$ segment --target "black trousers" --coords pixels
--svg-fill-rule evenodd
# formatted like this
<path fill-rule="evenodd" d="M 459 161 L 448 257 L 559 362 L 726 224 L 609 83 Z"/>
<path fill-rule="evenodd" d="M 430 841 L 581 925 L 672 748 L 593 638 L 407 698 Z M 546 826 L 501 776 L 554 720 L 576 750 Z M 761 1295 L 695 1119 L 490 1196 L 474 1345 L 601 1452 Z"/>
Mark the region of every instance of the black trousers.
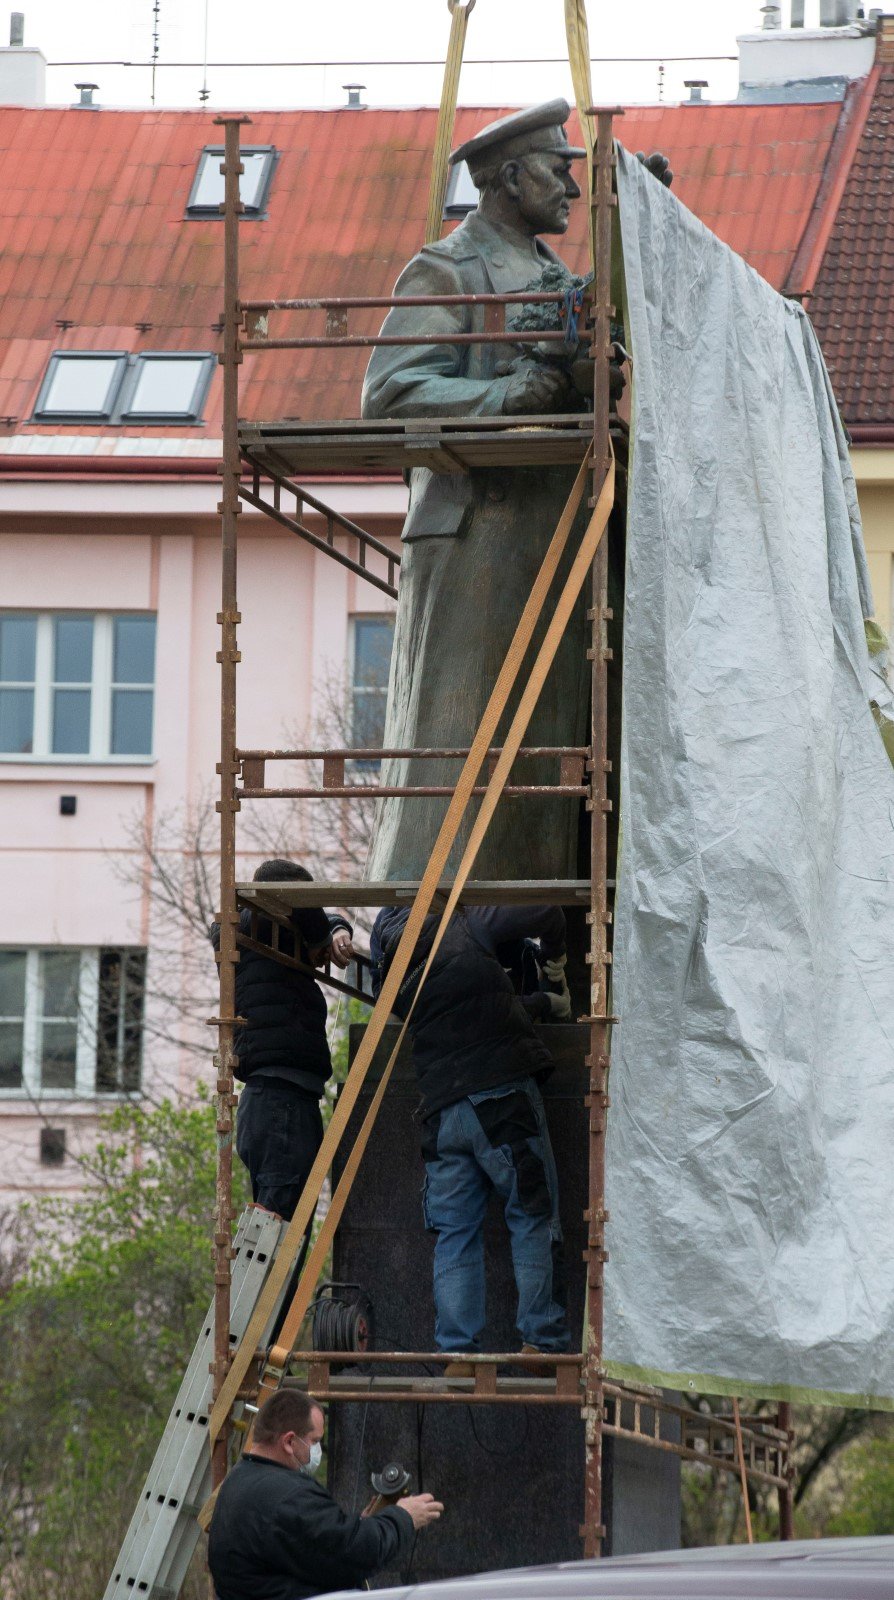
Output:
<path fill-rule="evenodd" d="M 323 1132 L 319 1098 L 282 1078 L 251 1078 L 245 1085 L 239 1097 L 236 1126 L 236 1150 L 250 1174 L 253 1198 L 256 1203 L 278 1214 L 285 1220 L 291 1219 L 322 1140 Z"/>

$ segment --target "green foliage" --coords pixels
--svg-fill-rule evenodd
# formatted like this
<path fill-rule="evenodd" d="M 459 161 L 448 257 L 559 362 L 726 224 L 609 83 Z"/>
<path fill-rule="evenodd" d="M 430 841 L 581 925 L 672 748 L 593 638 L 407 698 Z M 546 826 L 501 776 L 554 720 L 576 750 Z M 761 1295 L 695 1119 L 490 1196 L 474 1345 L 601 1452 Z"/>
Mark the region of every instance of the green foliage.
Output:
<path fill-rule="evenodd" d="M 829 1522 L 828 1533 L 839 1536 L 890 1535 L 894 1530 L 894 1423 L 888 1418 L 881 1422 L 879 1435 L 857 1442 L 849 1452 L 848 1469 L 849 1480 L 845 1503 Z"/>
<path fill-rule="evenodd" d="M 42 1198 L 23 1207 L 19 1227 L 29 1250 L 28 1265 L 0 1302 L 0 1460 L 4 1462 L 0 1499 L 0 1590 L 12 1600 L 42 1600 L 57 1594 L 71 1600 L 92 1600 L 102 1591 L 193 1346 L 212 1291 L 211 1238 L 215 1187 L 215 1131 L 213 1106 L 202 1100 L 182 1107 L 166 1102 L 151 1110 L 127 1103 L 103 1119 L 101 1138 L 87 1168 L 85 1193 L 74 1198 Z"/>

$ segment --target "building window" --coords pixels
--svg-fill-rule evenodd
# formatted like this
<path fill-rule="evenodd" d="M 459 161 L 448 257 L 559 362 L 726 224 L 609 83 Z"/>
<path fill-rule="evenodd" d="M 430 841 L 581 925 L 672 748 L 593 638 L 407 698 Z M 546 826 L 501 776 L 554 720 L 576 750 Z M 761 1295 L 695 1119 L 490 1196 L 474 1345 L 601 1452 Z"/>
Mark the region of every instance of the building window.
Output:
<path fill-rule="evenodd" d="M 53 352 L 35 407 L 35 417 L 41 420 L 107 420 L 111 418 L 115 402 L 127 364 L 126 354 L 119 352 Z"/>
<path fill-rule="evenodd" d="M 360 616 L 352 618 L 351 723 L 351 740 L 355 747 L 374 748 L 383 746 L 389 672 L 394 630 L 394 617 L 390 616 Z"/>
<path fill-rule="evenodd" d="M 477 208 L 480 194 L 473 182 L 466 162 L 462 161 L 451 166 L 449 173 L 443 214 L 445 218 L 461 218 Z"/>
<path fill-rule="evenodd" d="M 132 383 L 122 402 L 121 420 L 163 421 L 167 420 L 194 421 L 200 420 L 214 364 L 214 356 L 204 353 L 145 353 L 135 359 L 131 372 Z"/>
<path fill-rule="evenodd" d="M 142 352 L 136 355 L 64 351 L 53 352 L 35 407 L 33 421 L 103 422 L 113 424 L 195 423 L 200 421 L 215 363 L 213 352 Z"/>
<path fill-rule="evenodd" d="M 276 149 L 272 145 L 241 148 L 240 157 L 244 170 L 240 177 L 240 198 L 246 217 L 258 217 L 264 213 L 269 195 L 270 184 L 277 157 Z M 220 208 L 224 200 L 224 177 L 220 169 L 224 156 L 224 146 L 208 146 L 202 151 L 187 205 L 187 217 L 216 217 L 222 215 Z"/>
<path fill-rule="evenodd" d="M 140 1087 L 143 1012 L 146 958 L 143 950 L 57 949 L 0 949 L 0 1090 L 3 1094 L 92 1097 L 98 1094 L 132 1092 Z"/>
<path fill-rule="evenodd" d="M 156 618 L 150 615 L 0 613 L 0 755 L 7 758 L 26 756 L 36 760 L 121 759 L 151 756 L 152 744 Z"/>

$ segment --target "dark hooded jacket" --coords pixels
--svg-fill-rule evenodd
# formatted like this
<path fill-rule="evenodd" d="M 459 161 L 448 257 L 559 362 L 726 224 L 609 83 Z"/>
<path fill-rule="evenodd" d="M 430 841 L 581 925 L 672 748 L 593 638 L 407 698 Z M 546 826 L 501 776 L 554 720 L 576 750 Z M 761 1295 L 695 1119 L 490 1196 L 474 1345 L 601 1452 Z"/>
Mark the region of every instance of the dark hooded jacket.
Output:
<path fill-rule="evenodd" d="M 254 950 L 242 949 L 236 969 L 236 1013 L 245 1019 L 245 1026 L 236 1030 L 234 1043 L 238 1058 L 235 1076 L 244 1082 L 257 1073 L 285 1079 L 320 1096 L 331 1074 L 331 1058 L 326 1034 L 327 1008 L 325 997 L 312 976 L 287 967 Z M 347 920 L 315 908 L 296 908 L 291 917 L 295 936 L 282 932 L 279 947 L 285 955 L 306 955 L 308 950 L 326 945 L 337 927 L 353 932 Z M 255 936 L 262 944 L 270 944 L 273 935 L 270 921 L 259 917 Z M 251 912 L 245 908 L 240 914 L 239 932 L 251 937 Z M 219 949 L 219 924 L 212 925 L 211 939 L 215 949 Z"/>
<path fill-rule="evenodd" d="M 322 1485 L 312 1478 L 277 1463 L 247 1454 L 242 1457 L 221 1486 L 210 1529 L 208 1559 L 218 1600 L 298 1600 L 358 1586 L 382 1568 L 404 1562 L 412 1549 L 414 1529 L 409 1513 L 396 1505 L 366 1519 L 344 1513 Z"/>
<path fill-rule="evenodd" d="M 551 958 L 565 951 L 565 920 L 560 908 L 544 906 L 460 908 L 452 918 L 410 1021 L 414 1061 L 425 1118 L 467 1095 L 530 1075 L 543 1078 L 552 1070 L 552 1060 L 501 961 L 500 948 L 527 936 L 540 936 L 544 955 Z M 377 993 L 387 972 L 410 912 L 404 907 L 384 909 L 376 919 L 370 940 L 374 986 Z M 440 919 L 433 915 L 427 918 L 393 1010 L 398 1016 L 407 1016 Z"/>

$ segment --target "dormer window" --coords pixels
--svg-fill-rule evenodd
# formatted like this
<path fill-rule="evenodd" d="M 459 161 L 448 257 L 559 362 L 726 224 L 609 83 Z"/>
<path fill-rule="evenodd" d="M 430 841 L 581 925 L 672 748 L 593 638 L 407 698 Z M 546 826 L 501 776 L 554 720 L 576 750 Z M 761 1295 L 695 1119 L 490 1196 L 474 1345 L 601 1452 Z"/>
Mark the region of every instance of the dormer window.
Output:
<path fill-rule="evenodd" d="M 243 217 L 261 217 L 265 212 L 277 152 L 273 146 L 249 147 L 240 149 L 240 157 L 244 170 L 240 178 L 240 197 L 244 210 Z M 224 156 L 224 146 L 208 146 L 202 151 L 185 213 L 190 217 L 219 217 L 224 199 L 224 177 L 220 169 Z"/>
<path fill-rule="evenodd" d="M 166 420 L 195 421 L 200 418 L 214 362 L 213 355 L 202 353 L 147 353 L 136 357 L 133 369 L 133 383 L 122 404 L 122 420 Z"/>
<path fill-rule="evenodd" d="M 465 160 L 452 165 L 449 173 L 443 214 L 446 219 L 461 218 L 478 207 L 479 193 L 473 182 Z"/>
<path fill-rule="evenodd" d="M 55 351 L 52 355 L 33 415 L 34 422 L 137 424 L 192 423 L 200 422 L 216 358 L 211 352 L 145 352 L 130 356 L 122 352 Z"/>
<path fill-rule="evenodd" d="M 111 416 L 127 363 L 127 356 L 121 352 L 57 352 L 53 354 L 35 408 L 35 418 L 39 420 L 108 420 Z"/>

